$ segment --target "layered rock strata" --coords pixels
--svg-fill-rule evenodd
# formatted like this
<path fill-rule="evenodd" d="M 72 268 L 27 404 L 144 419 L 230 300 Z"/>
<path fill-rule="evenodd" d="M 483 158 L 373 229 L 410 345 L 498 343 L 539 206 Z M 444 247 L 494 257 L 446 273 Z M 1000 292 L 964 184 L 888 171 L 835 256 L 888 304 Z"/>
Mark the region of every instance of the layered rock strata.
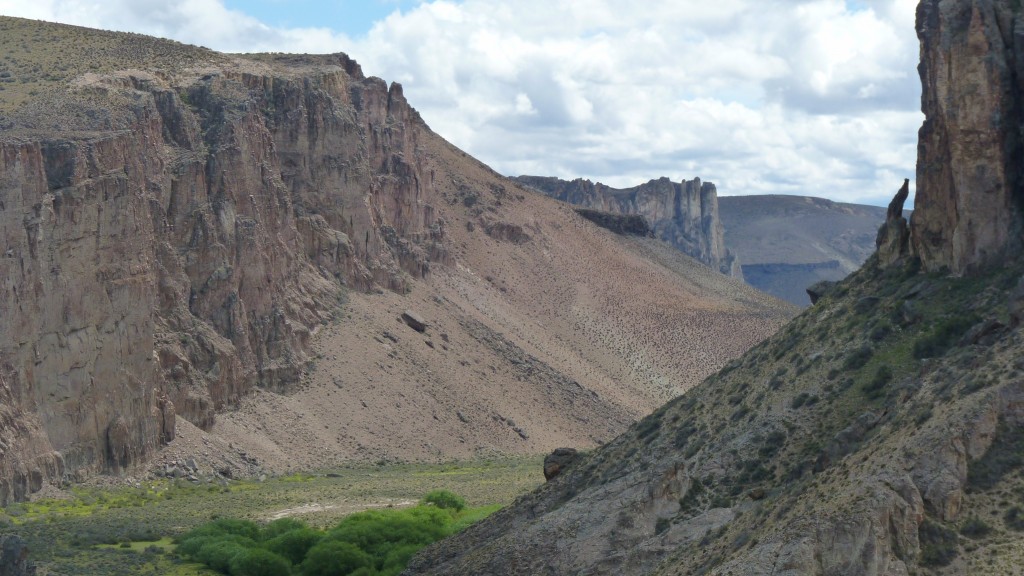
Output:
<path fill-rule="evenodd" d="M 632 188 L 618 189 L 583 179 L 566 181 L 551 177 L 519 176 L 516 180 L 559 200 L 587 208 L 613 213 L 642 216 L 649 222 L 655 235 L 678 249 L 726 275 L 742 278 L 742 270 L 736 256 L 726 248 L 723 229 L 719 215 L 717 190 L 714 184 L 697 179 L 676 183 L 664 177 Z"/>

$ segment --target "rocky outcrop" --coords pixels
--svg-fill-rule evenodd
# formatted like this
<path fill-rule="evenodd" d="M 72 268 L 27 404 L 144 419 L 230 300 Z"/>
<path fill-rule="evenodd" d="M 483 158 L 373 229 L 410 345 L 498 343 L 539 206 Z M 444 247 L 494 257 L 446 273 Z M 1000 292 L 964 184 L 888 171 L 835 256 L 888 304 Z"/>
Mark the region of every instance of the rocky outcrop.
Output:
<path fill-rule="evenodd" d="M 909 230 L 906 218 L 903 217 L 903 207 L 909 195 L 909 179 L 905 179 L 904 183 L 888 206 L 886 220 L 879 230 L 876 240 L 876 247 L 880 263 L 885 266 L 893 264 L 908 254 L 909 248 Z"/>
<path fill-rule="evenodd" d="M 813 574 L 876 575 L 1013 573 L 1024 559 L 1020 536 L 1022 499 L 1005 496 L 1022 488 L 1024 401 L 1021 318 L 1021 140 L 1024 21 L 1019 2 L 1008 0 L 922 0 L 918 10 L 925 124 L 920 133 L 917 198 L 908 237 L 901 210 L 910 190 L 906 184 L 893 201 L 878 239 L 878 255 L 767 342 L 581 460 L 576 466 L 489 520 L 427 550 L 413 560 L 409 574 L 536 573 L 636 574 Z M 926 270 L 954 272 L 923 277 L 907 255 L 917 255 Z"/>
<path fill-rule="evenodd" d="M 572 448 L 558 448 L 544 458 L 543 471 L 546 482 L 549 481 L 560 475 L 566 468 L 579 460 L 579 454 L 577 450 Z"/>
<path fill-rule="evenodd" d="M 29 551 L 25 543 L 19 536 L 13 535 L 0 535 L 0 576 L 31 576 L 37 573 L 34 564 L 28 560 Z"/>
<path fill-rule="evenodd" d="M 727 275 L 742 278 L 742 270 L 734 254 L 725 247 L 724 232 L 719 216 L 717 191 L 714 184 L 697 179 L 675 183 L 664 177 L 629 189 L 617 189 L 583 179 L 577 179 L 570 182 L 551 177 L 519 176 L 515 180 L 555 198 L 582 207 L 612 213 L 642 216 L 649 222 L 655 236 L 669 243 L 685 253 Z"/>
<path fill-rule="evenodd" d="M 420 163 L 419 141 L 430 131 L 405 100 L 400 86 L 364 76 L 356 63 L 344 55 L 243 59 L 213 54 L 203 69 L 87 75 L 42 97 L 55 112 L 28 106 L 7 115 L 13 127 L 0 135 L 0 276 L 4 284 L 0 297 L 0 503 L 27 495 L 47 480 L 129 470 L 173 437 L 176 417 L 203 427 L 254 386 L 286 391 L 308 367 L 310 332 L 332 316 L 344 288 L 405 290 L 410 278 L 425 277 L 433 264 L 448 262 L 443 222 L 436 219 L 431 205 L 433 177 Z"/>
<path fill-rule="evenodd" d="M 917 31 L 921 44 L 922 108 L 926 118 L 919 135 L 915 210 L 911 220 L 911 244 L 928 271 L 947 267 L 956 275 L 998 262 L 1020 249 L 1022 241 L 1022 207 L 1024 188 L 1020 159 L 1022 151 L 1021 131 L 1024 113 L 1020 96 L 1024 79 L 1024 22 L 1019 15 L 1019 4 L 1010 0 L 922 0 L 917 11 Z"/>

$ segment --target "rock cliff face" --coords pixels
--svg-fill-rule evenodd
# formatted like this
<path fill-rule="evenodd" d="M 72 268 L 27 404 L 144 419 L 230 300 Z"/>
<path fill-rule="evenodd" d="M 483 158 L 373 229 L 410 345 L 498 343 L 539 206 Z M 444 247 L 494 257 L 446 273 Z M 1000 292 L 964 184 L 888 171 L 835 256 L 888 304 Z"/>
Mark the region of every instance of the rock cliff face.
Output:
<path fill-rule="evenodd" d="M 429 131 L 403 97 L 401 86 L 365 76 L 346 56 L 234 58 L 201 52 L 187 71 L 90 74 L 4 114 L 7 127 L 0 138 L 0 276 L 4 284 L 0 297 L 0 502 L 22 497 L 48 479 L 130 469 L 174 435 L 175 417 L 210 427 L 216 410 L 229 406 L 254 386 L 286 391 L 307 369 L 310 333 L 332 313 L 344 288 L 404 290 L 410 278 L 426 277 L 432 263 L 447 262 L 443 222 L 435 219 L 430 201 L 434 175 L 420 166 L 416 140 Z"/>
<path fill-rule="evenodd" d="M 742 279 L 742 269 L 734 254 L 725 247 L 724 231 L 719 216 L 717 191 L 714 184 L 697 179 L 675 183 L 664 177 L 629 189 L 615 189 L 603 184 L 581 179 L 566 181 L 551 177 L 519 176 L 516 180 L 557 199 L 576 205 L 608 212 L 643 216 L 651 225 L 656 236 L 702 262 L 727 275 Z"/>
<path fill-rule="evenodd" d="M 1024 182 L 1021 178 L 1021 129 L 1024 116 L 1020 95 L 1024 84 L 1024 27 L 1019 4 L 1012 0 L 985 0 L 957 1 L 923 0 L 918 7 L 917 22 L 922 58 L 919 70 L 923 85 L 922 107 L 927 119 L 920 131 L 915 209 L 911 222 L 911 246 L 929 271 L 945 267 L 958 274 L 997 262 L 1018 250 L 1021 246 Z"/>

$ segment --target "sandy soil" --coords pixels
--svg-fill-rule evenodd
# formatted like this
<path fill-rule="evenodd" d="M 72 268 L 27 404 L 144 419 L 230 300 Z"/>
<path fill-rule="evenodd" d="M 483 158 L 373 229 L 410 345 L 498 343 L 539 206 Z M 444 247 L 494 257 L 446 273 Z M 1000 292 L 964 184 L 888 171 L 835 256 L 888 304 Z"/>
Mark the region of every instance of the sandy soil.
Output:
<path fill-rule="evenodd" d="M 294 392 L 286 396 L 256 389 L 235 410 L 221 414 L 209 433 L 184 425 L 156 465 L 161 467 L 192 455 L 242 474 L 325 468 L 353 461 L 441 461 L 507 454 L 538 454 L 563 446 L 586 448 L 603 443 L 666 400 L 686 390 L 772 332 L 793 313 L 793 308 L 713 271 L 656 240 L 618 237 L 577 216 L 568 206 L 509 184 L 508 191 L 482 209 L 469 210 L 454 201 L 445 209 L 455 264 L 436 267 L 426 281 L 413 282 L 410 293 L 351 294 L 342 316 L 315 335 L 316 365 Z M 494 238 L 485 233 L 485 226 L 497 222 L 521 229 L 529 239 Z M 430 325 L 423 334 L 411 329 L 399 317 L 409 309 Z M 481 166 L 482 178 L 494 178 Z"/>

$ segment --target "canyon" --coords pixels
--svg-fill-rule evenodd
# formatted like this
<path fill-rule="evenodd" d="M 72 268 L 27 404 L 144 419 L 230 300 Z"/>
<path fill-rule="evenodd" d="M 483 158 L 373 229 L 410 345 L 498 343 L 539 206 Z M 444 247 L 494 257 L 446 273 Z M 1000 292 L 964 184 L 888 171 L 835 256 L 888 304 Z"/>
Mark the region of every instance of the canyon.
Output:
<path fill-rule="evenodd" d="M 155 38 L 0 17 L 0 44 L 9 56 L 0 79 L 0 279 L 0 503 L 23 499 L 49 485 L 65 485 L 101 474 L 131 478 L 187 461 L 191 469 L 260 474 L 384 459 L 434 461 L 499 454 L 537 454 L 565 444 L 595 447 L 772 333 L 795 312 L 793 308 L 691 260 L 652 238 L 621 236 L 597 226 L 566 207 L 497 174 L 434 134 L 405 98 L 401 85 L 368 76 L 346 55 L 227 55 Z M 402 317 L 421 318 L 423 332 L 409 328 Z"/>

